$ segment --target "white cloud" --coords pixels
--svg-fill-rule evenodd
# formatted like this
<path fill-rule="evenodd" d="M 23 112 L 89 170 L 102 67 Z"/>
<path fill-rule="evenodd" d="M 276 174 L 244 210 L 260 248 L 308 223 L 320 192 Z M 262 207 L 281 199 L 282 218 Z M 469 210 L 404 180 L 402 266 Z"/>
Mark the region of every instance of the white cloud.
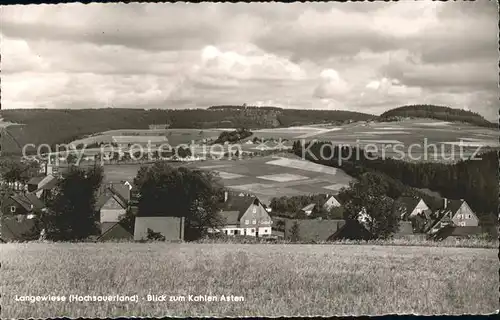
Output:
<path fill-rule="evenodd" d="M 314 91 L 314 96 L 322 99 L 341 98 L 349 92 L 349 87 L 346 81 L 342 79 L 338 72 L 333 69 L 329 68 L 323 70 L 320 74 L 319 79 L 320 83 L 319 84 Z"/>
<path fill-rule="evenodd" d="M 483 3 L 445 3 L 421 1 L 417 3 L 375 3 L 213 4 L 90 4 L 9 6 L 0 10 L 2 55 L 2 108 L 33 107 L 65 108 L 114 106 L 119 107 L 205 107 L 213 104 L 252 103 L 259 102 L 298 108 L 345 108 L 365 112 L 376 112 L 414 102 L 443 104 L 494 116 L 497 111 L 498 51 L 496 6 Z"/>

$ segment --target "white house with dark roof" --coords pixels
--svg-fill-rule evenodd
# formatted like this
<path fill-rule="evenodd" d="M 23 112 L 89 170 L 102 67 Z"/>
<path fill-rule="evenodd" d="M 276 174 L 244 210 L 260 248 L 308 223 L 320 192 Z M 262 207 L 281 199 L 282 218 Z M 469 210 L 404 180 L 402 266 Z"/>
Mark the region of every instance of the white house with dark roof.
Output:
<path fill-rule="evenodd" d="M 342 205 L 340 199 L 335 195 L 327 195 L 327 198 L 323 205 L 323 208 L 326 210 L 330 210 L 335 207 L 341 207 Z"/>
<path fill-rule="evenodd" d="M 212 232 L 221 232 L 228 235 L 242 235 L 258 237 L 266 237 L 271 235 L 272 220 L 264 206 L 257 197 L 245 195 L 241 196 L 229 196 L 226 192 L 223 207 L 220 213 L 224 221 L 223 227 L 216 231 L 212 229 Z"/>

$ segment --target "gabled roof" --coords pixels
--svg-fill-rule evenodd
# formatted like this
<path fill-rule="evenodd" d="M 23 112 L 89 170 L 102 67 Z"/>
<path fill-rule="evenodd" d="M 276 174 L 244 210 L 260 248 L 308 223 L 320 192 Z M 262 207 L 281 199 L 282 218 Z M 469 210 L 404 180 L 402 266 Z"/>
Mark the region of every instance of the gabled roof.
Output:
<path fill-rule="evenodd" d="M 289 239 L 290 235 L 291 229 L 296 222 L 298 226 L 299 236 L 300 240 L 305 241 L 326 241 L 345 224 L 345 220 L 328 220 L 306 219 L 301 219 L 295 220 L 289 219 L 285 219 L 285 237 Z"/>
<path fill-rule="evenodd" d="M 241 218 L 240 213 L 239 211 L 222 211 L 220 214 L 220 215 L 224 221 L 224 224 L 227 225 L 235 225 L 239 224 L 239 218 Z"/>
<path fill-rule="evenodd" d="M 33 185 L 37 185 L 38 187 L 38 184 L 46 177 L 44 176 L 36 176 L 38 177 L 34 177 L 30 179 L 27 183 L 28 184 Z"/>
<path fill-rule="evenodd" d="M 342 206 L 343 202 L 338 195 L 333 195 L 329 197 L 328 196 L 328 200 L 332 197 L 336 199 Z"/>
<path fill-rule="evenodd" d="M 32 193 L 28 193 L 24 194 L 20 193 L 21 194 L 15 194 L 10 197 L 12 199 L 27 211 L 40 210 L 44 208 L 45 207 L 44 203 L 33 194 Z"/>
<path fill-rule="evenodd" d="M 373 238 L 373 236 L 370 231 L 368 231 L 364 225 L 356 220 L 346 220 L 344 224 L 332 235 L 328 239 L 328 241 L 345 240 L 343 239 L 354 240 L 369 240 Z"/>
<path fill-rule="evenodd" d="M 446 208 L 437 210 L 434 214 L 437 217 L 434 221 L 426 231 L 429 231 L 436 227 L 439 223 L 443 223 L 444 221 L 448 219 L 452 219 L 453 217 L 460 208 L 465 202 L 463 199 L 457 200 L 452 199 L 448 199 Z"/>
<path fill-rule="evenodd" d="M 235 211 L 239 212 L 240 216 L 242 216 L 250 206 L 256 202 L 260 204 L 260 202 L 258 198 L 254 196 L 236 196 L 232 197 L 230 196 L 227 201 L 223 204 L 222 211 Z"/>
<path fill-rule="evenodd" d="M 308 211 L 313 210 L 316 205 L 317 204 L 312 203 L 306 206 L 301 209 L 303 211 Z"/>
<path fill-rule="evenodd" d="M 117 239 L 115 240 L 123 239 L 132 240 L 133 238 L 133 234 L 131 233 L 124 227 L 118 222 L 103 222 L 105 223 L 101 223 L 101 235 L 95 240 L 97 241 L 108 240 Z"/>
<path fill-rule="evenodd" d="M 2 219 L 2 232 L 1 236 L 4 241 L 15 240 L 25 240 L 25 235 L 31 233 L 35 224 L 34 219 L 25 219 L 19 223 L 16 219 L 16 217 L 12 217 L 4 216 Z"/>
<path fill-rule="evenodd" d="M 37 197 L 36 194 L 32 193 L 26 193 L 25 196 L 32 205 L 33 203 L 34 208 L 38 210 L 40 210 L 46 207 L 44 202 Z"/>
<path fill-rule="evenodd" d="M 112 192 L 111 193 L 107 193 L 103 194 L 97 199 L 95 207 L 96 207 L 96 210 L 101 210 L 104 205 L 112 198 L 114 198 L 120 205 L 123 209 L 127 209 L 128 206 L 126 201 L 117 194 L 116 194 Z"/>
<path fill-rule="evenodd" d="M 41 190 L 50 190 L 57 186 L 58 180 L 54 175 L 50 174 L 43 178 L 38 185 L 39 186 L 37 190 L 34 192 L 37 192 Z"/>

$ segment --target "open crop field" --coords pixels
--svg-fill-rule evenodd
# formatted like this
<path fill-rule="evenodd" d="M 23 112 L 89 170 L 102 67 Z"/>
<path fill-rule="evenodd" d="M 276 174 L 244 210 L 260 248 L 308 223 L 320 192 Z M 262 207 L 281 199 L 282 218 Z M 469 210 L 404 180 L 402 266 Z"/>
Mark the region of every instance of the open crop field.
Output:
<path fill-rule="evenodd" d="M 219 176 L 221 183 L 226 187 L 233 190 L 255 194 L 262 202 L 267 203 L 274 197 L 322 193 L 336 193 L 343 187 L 347 186 L 353 179 L 342 170 L 317 164 L 294 157 L 281 157 L 267 156 L 236 160 L 211 160 L 192 162 L 184 165 L 188 167 L 216 172 Z M 107 181 L 133 180 L 141 165 L 104 165 L 105 177 Z"/>
<path fill-rule="evenodd" d="M 341 126 L 311 126 L 292 128 L 268 129 L 255 131 L 254 136 L 265 138 L 280 138 L 294 140 L 300 139 L 329 141 L 335 144 L 345 144 L 363 147 L 369 144 L 378 146 L 378 154 L 382 153 L 383 146 L 386 146 L 385 155 L 389 157 L 398 154 L 389 146 L 398 144 L 406 146 L 404 150 L 408 152 L 407 148 L 414 143 L 422 147 L 415 146 L 411 151 L 413 157 L 423 156 L 423 150 L 426 146 L 435 145 L 440 155 L 442 150 L 446 157 L 457 159 L 459 155 L 459 147 L 461 142 L 466 157 L 472 155 L 478 147 L 485 148 L 496 148 L 500 147 L 498 140 L 500 135 L 497 130 L 460 123 L 455 123 L 426 119 L 413 119 L 396 122 L 353 123 Z M 427 160 L 432 161 L 433 157 L 429 156 Z M 433 151 L 432 146 L 427 149 Z"/>
<path fill-rule="evenodd" d="M 133 243 L 65 244 L 31 243 L 27 244 L 2 244 L 2 273 L 1 282 L 3 318 L 96 317 L 143 316 L 155 317 L 168 316 L 299 316 L 325 315 L 431 314 L 493 313 L 498 307 L 498 263 L 497 250 L 493 249 L 353 245 L 264 245 Z M 61 302 L 36 302 L 16 301 L 16 295 L 55 295 L 59 296 L 80 295 L 137 295 L 138 302 Z M 189 301 L 189 295 L 235 296 L 244 301 Z M 148 301 L 147 295 L 166 295 L 167 302 Z M 185 301 L 170 302 L 168 296 L 185 297 Z"/>

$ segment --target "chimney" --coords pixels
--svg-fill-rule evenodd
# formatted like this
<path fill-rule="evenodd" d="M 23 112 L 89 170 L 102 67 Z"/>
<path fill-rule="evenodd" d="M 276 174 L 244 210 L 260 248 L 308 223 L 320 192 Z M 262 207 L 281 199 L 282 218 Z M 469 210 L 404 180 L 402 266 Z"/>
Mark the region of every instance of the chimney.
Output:
<path fill-rule="evenodd" d="M 444 200 L 444 209 L 447 209 L 448 199 L 446 198 L 442 199 Z"/>
<path fill-rule="evenodd" d="M 228 191 L 224 191 L 224 202 L 227 202 L 228 198 Z"/>

